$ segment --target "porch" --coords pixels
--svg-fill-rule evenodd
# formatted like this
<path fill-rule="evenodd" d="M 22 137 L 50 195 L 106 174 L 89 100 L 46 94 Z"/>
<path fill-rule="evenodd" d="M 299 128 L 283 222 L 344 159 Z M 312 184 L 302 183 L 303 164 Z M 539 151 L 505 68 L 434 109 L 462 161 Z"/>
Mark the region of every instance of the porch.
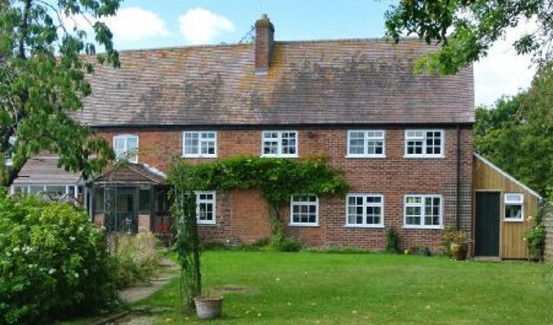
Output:
<path fill-rule="evenodd" d="M 170 219 L 168 194 L 169 190 L 164 174 L 160 171 L 147 165 L 128 163 L 123 163 L 115 166 L 100 176 L 88 182 L 87 187 L 89 193 L 88 200 L 89 213 L 94 223 L 105 227 L 108 232 L 122 232 L 130 234 L 149 231 L 159 235 L 170 235 Z"/>

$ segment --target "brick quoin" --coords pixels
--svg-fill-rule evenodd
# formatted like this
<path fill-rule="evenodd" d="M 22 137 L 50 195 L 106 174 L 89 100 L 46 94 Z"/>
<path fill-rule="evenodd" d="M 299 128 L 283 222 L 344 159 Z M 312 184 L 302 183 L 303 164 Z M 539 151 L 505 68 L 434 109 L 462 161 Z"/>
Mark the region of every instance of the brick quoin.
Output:
<path fill-rule="evenodd" d="M 445 226 L 454 226 L 456 222 L 457 201 L 457 126 L 432 126 L 428 129 L 445 129 L 445 158 L 404 158 L 404 129 L 417 127 L 390 126 L 383 128 L 386 132 L 386 158 L 346 158 L 347 134 L 348 126 L 333 128 L 313 127 L 293 128 L 299 132 L 299 158 L 321 154 L 327 157 L 329 164 L 345 171 L 345 178 L 351 186 L 350 193 L 371 193 L 384 195 L 384 229 L 357 228 L 346 228 L 346 197 L 320 197 L 319 216 L 319 227 L 287 226 L 287 233 L 303 240 L 309 245 L 318 247 L 331 246 L 355 246 L 365 249 L 382 250 L 386 243 L 386 230 L 392 227 L 399 233 L 401 248 L 405 249 L 417 245 L 429 246 L 434 252 L 441 249 L 442 229 L 403 229 L 404 194 L 441 194 L 443 198 L 443 217 Z M 266 202 L 258 190 L 217 193 L 216 225 L 200 225 L 200 232 L 203 239 L 225 242 L 236 240 L 251 242 L 268 237 L 270 233 L 270 225 Z M 99 131 L 99 135 L 111 142 L 115 134 L 134 134 L 139 136 L 138 160 L 167 172 L 172 162 L 182 158 L 182 132 L 187 129 L 172 129 L 163 130 L 157 129 L 104 129 Z M 227 129 L 207 128 L 201 130 L 217 131 L 218 158 L 225 158 L 237 155 L 261 155 L 261 133 L 264 127 Z M 471 190 L 473 151 L 471 125 L 460 126 L 460 215 L 461 227 L 470 230 L 472 201 Z M 193 163 L 213 161 L 215 159 L 187 159 Z M 285 214 L 287 225 L 289 222 L 289 212 L 287 207 Z"/>

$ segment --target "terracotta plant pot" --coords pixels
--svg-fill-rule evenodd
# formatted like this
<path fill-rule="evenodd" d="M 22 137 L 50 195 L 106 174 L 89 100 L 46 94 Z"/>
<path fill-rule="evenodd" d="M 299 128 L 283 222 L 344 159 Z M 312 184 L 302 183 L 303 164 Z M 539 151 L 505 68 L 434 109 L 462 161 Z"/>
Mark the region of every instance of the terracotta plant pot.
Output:
<path fill-rule="evenodd" d="M 204 297 L 199 297 L 194 300 L 195 302 L 196 310 L 198 318 L 205 320 L 215 319 L 221 317 L 223 297 L 212 298 Z"/>
<path fill-rule="evenodd" d="M 462 260 L 466 260 L 468 249 L 468 244 L 466 243 L 451 243 L 450 247 L 451 257 L 457 261 Z"/>

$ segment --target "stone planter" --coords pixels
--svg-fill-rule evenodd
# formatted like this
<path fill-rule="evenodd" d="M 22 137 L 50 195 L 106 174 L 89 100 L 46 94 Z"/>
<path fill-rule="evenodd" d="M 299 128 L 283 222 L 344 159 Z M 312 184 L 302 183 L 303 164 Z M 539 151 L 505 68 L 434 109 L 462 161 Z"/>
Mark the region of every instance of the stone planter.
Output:
<path fill-rule="evenodd" d="M 468 244 L 466 243 L 451 243 L 450 247 L 451 257 L 456 260 L 458 261 L 462 260 L 466 260 L 468 249 Z"/>
<path fill-rule="evenodd" d="M 215 319 L 221 317 L 223 297 L 210 298 L 212 297 L 198 297 L 194 299 L 198 318 L 205 320 Z"/>

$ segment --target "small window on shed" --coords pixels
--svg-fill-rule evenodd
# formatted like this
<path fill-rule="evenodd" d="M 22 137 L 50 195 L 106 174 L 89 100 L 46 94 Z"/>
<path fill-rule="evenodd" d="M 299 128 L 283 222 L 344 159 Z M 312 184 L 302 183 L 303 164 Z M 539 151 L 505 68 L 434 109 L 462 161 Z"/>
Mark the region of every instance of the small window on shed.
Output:
<path fill-rule="evenodd" d="M 524 221 L 523 210 L 523 194 L 515 193 L 506 193 L 504 198 L 505 212 L 505 221 Z"/>

